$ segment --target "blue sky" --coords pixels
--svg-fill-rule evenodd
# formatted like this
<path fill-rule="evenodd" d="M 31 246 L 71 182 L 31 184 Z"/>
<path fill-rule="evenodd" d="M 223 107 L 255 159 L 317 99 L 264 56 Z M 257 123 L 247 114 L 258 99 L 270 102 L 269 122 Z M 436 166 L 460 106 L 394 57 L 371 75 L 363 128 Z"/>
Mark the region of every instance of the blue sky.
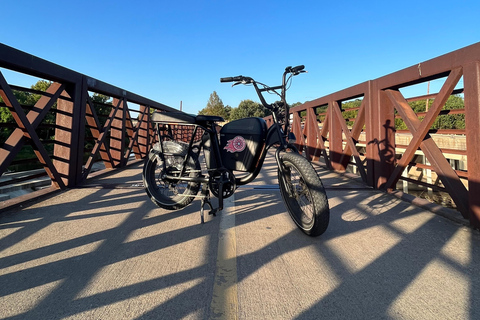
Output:
<path fill-rule="evenodd" d="M 329 1 L 280 0 L 256 1 L 204 1 L 200 0 L 150 1 L 100 1 L 55 1 L 3 0 L 0 6 L 2 31 L 0 35 L 0 42 L 175 108 L 183 101 L 183 110 L 194 114 L 205 107 L 211 93 L 216 91 L 225 104 L 236 108 L 243 98 L 258 101 L 252 88 L 243 86 L 234 87 L 219 82 L 219 77 L 245 75 L 271 85 L 279 85 L 282 71 L 288 65 L 304 64 L 309 73 L 295 77 L 287 96 L 289 102 L 305 102 L 365 81 L 373 79 L 480 41 L 480 1 Z M 32 79 L 27 79 L 5 72 L 9 83 L 30 86 Z"/>

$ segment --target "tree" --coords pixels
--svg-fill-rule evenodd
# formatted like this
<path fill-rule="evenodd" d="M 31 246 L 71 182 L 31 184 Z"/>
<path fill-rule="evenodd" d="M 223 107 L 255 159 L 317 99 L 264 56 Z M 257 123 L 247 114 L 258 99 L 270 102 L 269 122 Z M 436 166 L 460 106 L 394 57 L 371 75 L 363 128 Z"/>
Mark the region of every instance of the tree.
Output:
<path fill-rule="evenodd" d="M 14 120 L 12 115 L 8 109 L 7 107 L 0 107 L 0 123 L 3 124 L 14 123 Z M 6 140 L 13 130 L 13 129 L 7 126 L 3 125 L 0 128 L 0 143 L 2 143 Z M 0 101 L 0 103 L 2 102 L 4 101 Z"/>
<path fill-rule="evenodd" d="M 100 127 L 102 128 L 106 122 L 108 117 L 109 116 L 112 109 L 112 103 L 109 96 L 101 95 L 103 94 L 93 93 L 92 97 L 91 98 L 92 102 L 94 105 L 95 112 L 98 118 L 100 123 Z"/>
<path fill-rule="evenodd" d="M 465 129 L 465 114 L 450 114 L 446 115 L 439 115 L 432 126 L 432 129 Z M 446 110 L 463 109 L 464 107 L 464 99 L 457 95 L 453 95 L 448 98 L 442 110 Z"/>
<path fill-rule="evenodd" d="M 25 110 L 29 109 L 34 106 L 37 101 L 41 98 L 40 94 L 31 93 L 26 91 L 13 90 L 14 95 L 19 104 L 23 106 Z M 11 124 L 15 123 L 14 119 L 10 111 L 7 107 L 2 106 L 0 109 L 0 123 Z M 52 82 L 44 80 L 38 80 L 37 83 L 31 86 L 31 89 L 45 92 L 51 84 Z M 14 131 L 14 126 L 5 126 L 0 129 L 0 141 L 5 141 L 10 135 Z M 49 128 L 39 128 L 37 130 L 40 138 L 49 139 Z M 54 115 L 50 114 L 47 114 L 42 122 L 44 124 L 54 124 Z M 0 98 L 0 103 L 4 103 L 1 97 Z M 53 108 L 57 107 L 55 105 Z"/>
<path fill-rule="evenodd" d="M 45 116 L 42 121 L 42 125 L 37 130 L 38 134 L 41 139 L 50 140 L 54 140 L 55 130 L 52 126 L 55 125 L 56 119 L 55 121 L 56 116 L 54 111 L 49 111 Z M 36 91 L 46 92 L 49 87 L 52 83 L 51 81 L 39 80 L 35 84 L 31 86 L 31 89 L 38 90 Z M 24 104 L 34 106 L 41 97 L 41 95 L 32 93 L 27 98 L 26 103 Z M 53 103 L 52 110 L 55 110 L 57 107 L 57 103 Z"/>
<path fill-rule="evenodd" d="M 245 100 L 241 101 L 238 107 L 231 110 L 230 119 L 231 121 L 239 119 L 247 118 L 248 117 L 263 117 L 265 116 L 265 112 L 264 107 L 260 104 L 251 100 Z"/>
<path fill-rule="evenodd" d="M 465 129 L 465 114 L 448 114 L 446 115 L 439 115 L 435 120 L 431 128 L 432 129 Z M 442 110 L 464 109 L 464 102 L 463 98 L 457 95 L 451 95 L 447 100 L 445 104 L 442 108 Z M 416 101 L 410 102 L 409 103 L 415 113 L 420 113 L 426 111 L 426 100 L 420 100 Z M 398 130 L 407 130 L 408 128 L 402 119 L 396 117 L 395 122 L 395 128 Z M 432 105 L 435 99 L 429 99 L 429 110 Z M 424 116 L 420 116 L 419 119 L 423 120 Z"/>
<path fill-rule="evenodd" d="M 351 127 L 354 125 L 354 121 L 349 120 L 351 119 L 355 119 L 358 115 L 358 111 L 359 110 L 355 109 L 360 107 L 362 103 L 362 100 L 358 99 L 354 99 L 356 100 L 346 102 L 342 102 L 341 107 L 342 111 L 342 115 L 345 120 L 346 120 L 347 126 Z M 353 109 L 355 110 L 350 110 Z"/>
<path fill-rule="evenodd" d="M 222 101 L 219 97 L 217 93 L 214 91 L 210 96 L 207 105 L 204 109 L 200 110 L 199 113 L 201 115 L 213 115 L 222 117 L 226 120 L 230 119 L 229 118 L 229 114 L 231 109 L 230 105 L 225 107 Z"/>

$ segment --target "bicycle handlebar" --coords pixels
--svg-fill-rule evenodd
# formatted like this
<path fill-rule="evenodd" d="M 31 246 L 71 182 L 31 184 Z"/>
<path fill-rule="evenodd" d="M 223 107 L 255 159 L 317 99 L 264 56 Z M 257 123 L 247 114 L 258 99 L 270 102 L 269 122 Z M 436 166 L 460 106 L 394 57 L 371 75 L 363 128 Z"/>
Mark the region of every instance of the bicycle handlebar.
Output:
<path fill-rule="evenodd" d="M 257 94 L 260 99 L 262 105 L 266 108 L 273 111 L 274 117 L 274 121 L 276 121 L 276 112 L 280 110 L 280 106 L 283 106 L 283 117 L 288 117 L 289 111 L 289 107 L 286 100 L 287 83 L 292 76 L 294 76 L 307 71 L 304 71 L 305 65 L 300 65 L 295 67 L 288 66 L 285 70 L 282 77 L 282 85 L 273 87 L 264 84 L 256 81 L 253 78 L 241 76 L 231 77 L 225 77 L 220 79 L 220 82 L 235 82 L 234 85 L 241 84 L 252 84 Z M 280 98 L 280 104 L 276 103 L 268 104 L 263 95 L 263 91 L 264 92 L 276 93 Z M 287 118 L 285 118 L 285 122 L 283 130 L 284 133 L 287 134 L 289 130 L 289 122 Z M 287 78 L 287 74 L 292 74 Z M 263 87 L 264 88 L 259 88 L 259 85 Z M 281 89 L 280 93 L 276 92 Z"/>
<path fill-rule="evenodd" d="M 285 70 L 286 73 L 291 73 L 295 75 L 299 73 L 304 70 L 305 66 L 303 65 L 298 65 L 300 66 L 292 67 L 287 67 Z"/>
<path fill-rule="evenodd" d="M 245 81 L 251 83 L 249 82 L 255 81 L 251 78 L 240 75 L 241 76 L 230 77 L 226 77 L 220 78 L 220 82 L 243 82 Z M 290 66 L 285 69 L 285 74 L 290 73 L 294 75 L 298 75 L 300 73 L 306 71 L 303 71 L 305 67 L 304 65 L 298 65 L 300 66 L 292 67 Z"/>
<path fill-rule="evenodd" d="M 233 85 L 244 83 L 242 84 L 253 84 L 254 87 L 260 99 L 263 106 L 271 110 L 272 106 L 267 103 L 263 97 L 262 92 L 268 91 L 272 91 L 276 93 L 281 97 L 281 101 L 286 103 L 285 99 L 286 87 L 286 75 L 291 73 L 293 77 L 294 76 L 307 71 L 304 71 L 305 65 L 298 65 L 300 66 L 293 67 L 289 66 L 285 68 L 285 72 L 283 73 L 282 84 L 281 86 L 271 87 L 256 81 L 252 78 L 243 76 L 242 75 L 234 77 L 226 77 L 220 78 L 220 82 L 237 82 Z M 281 92 L 280 94 L 275 91 L 281 88 Z M 259 88 L 258 85 L 259 84 L 265 88 Z"/>
<path fill-rule="evenodd" d="M 235 82 L 242 81 L 246 78 L 244 77 L 240 75 L 241 76 L 231 77 L 225 77 L 220 79 L 220 82 Z"/>

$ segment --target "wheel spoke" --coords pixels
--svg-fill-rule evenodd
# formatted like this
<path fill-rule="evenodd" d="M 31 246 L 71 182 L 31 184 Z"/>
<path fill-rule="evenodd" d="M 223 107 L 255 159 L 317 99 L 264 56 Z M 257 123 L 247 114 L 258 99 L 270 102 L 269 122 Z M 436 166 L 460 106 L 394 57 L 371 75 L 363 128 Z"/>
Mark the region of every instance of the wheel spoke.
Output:
<path fill-rule="evenodd" d="M 299 173 L 296 168 L 290 165 L 289 167 L 290 175 L 290 180 L 288 184 L 292 186 L 292 193 L 293 197 L 297 202 L 301 209 L 302 220 L 312 221 L 313 215 L 313 210 L 312 205 L 308 197 L 309 191 Z"/>

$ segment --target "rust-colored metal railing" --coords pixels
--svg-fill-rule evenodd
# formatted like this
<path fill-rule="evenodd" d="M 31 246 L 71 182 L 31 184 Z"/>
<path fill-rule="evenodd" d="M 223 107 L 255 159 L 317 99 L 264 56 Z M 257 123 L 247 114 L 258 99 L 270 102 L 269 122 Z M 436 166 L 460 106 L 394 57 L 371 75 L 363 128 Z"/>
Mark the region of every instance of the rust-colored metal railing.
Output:
<path fill-rule="evenodd" d="M 118 168 L 145 156 L 154 140 L 150 116 L 151 109 L 167 111 L 178 111 L 167 106 L 132 93 L 7 46 L 0 43 L 0 68 L 39 78 L 50 84 L 46 92 L 10 85 L 0 70 L 0 94 L 2 101 L 0 107 L 7 108 L 14 119 L 13 123 L 1 123 L 3 133 L 8 132 L 8 136 L 0 144 L 0 176 L 8 170 L 9 166 L 18 162 L 39 162 L 51 179 L 53 186 L 59 188 L 74 187 L 84 182 L 91 170 L 94 162 L 100 160 L 106 168 Z M 16 159 L 25 145 L 31 145 L 36 155 L 35 159 L 20 160 Z M 32 105 L 26 105 L 18 100 L 19 93 L 34 94 L 41 97 Z M 39 137 L 39 128 L 51 126 L 53 139 Z M 95 101 L 95 94 L 105 96 L 109 101 Z M 47 123 L 46 118 L 54 119 L 53 123 Z M 139 114 L 135 118 L 131 114 Z M 136 109 L 129 108 L 136 105 Z"/>
<path fill-rule="evenodd" d="M 398 180 L 406 180 L 445 192 L 452 198 L 458 211 L 476 227 L 480 226 L 480 42 L 470 46 L 421 63 L 377 79 L 365 82 L 343 90 L 317 99 L 291 109 L 292 129 L 296 136 L 298 146 L 312 162 L 322 160 L 328 167 L 337 171 L 345 171 L 350 164 L 366 183 L 374 188 L 390 190 L 395 190 Z M 466 148 L 451 150 L 441 144 L 434 136 L 443 131 L 430 129 L 440 114 L 465 114 L 465 129 L 443 130 L 454 139 L 466 139 Z M 422 97 L 433 101 L 426 112 L 417 115 L 401 92 L 415 85 L 437 79 L 444 82 L 438 93 Z M 429 170 L 435 174 L 435 181 L 430 183 L 409 177 L 403 174 L 413 166 L 418 170 Z M 464 109 L 444 110 L 445 103 L 451 95 L 464 95 Z M 407 144 L 399 142 L 400 134 L 395 127 L 395 119 L 401 119 L 406 125 L 409 138 Z M 350 110 L 344 110 L 343 105 L 352 100 L 358 100 L 359 107 L 353 108 L 356 116 L 352 119 L 345 116 Z M 447 154 L 452 154 L 466 158 L 462 160 L 463 168 L 453 165 Z M 420 153 L 427 163 L 419 163 L 415 160 Z"/>
<path fill-rule="evenodd" d="M 480 42 L 470 46 L 399 71 L 340 91 L 317 99 L 291 109 L 293 131 L 297 137 L 298 148 L 312 161 L 322 161 L 333 170 L 344 171 L 351 167 L 372 187 L 389 190 L 396 189 L 399 181 L 410 182 L 447 193 L 453 200 L 458 211 L 476 227 L 480 227 L 480 96 Z M 0 142 L 0 176 L 15 162 L 29 161 L 16 159 L 25 145 L 32 145 L 38 162 L 45 170 L 56 188 L 74 187 L 83 183 L 91 171 L 93 163 L 99 160 L 108 168 L 122 167 L 134 160 L 143 158 L 155 141 L 149 115 L 152 109 L 167 111 L 177 110 L 7 46 L 0 44 L 0 107 L 8 109 L 14 120 L 11 124 L 0 123 L 2 129 L 11 127 L 8 137 Z M 45 92 L 20 87 L 9 84 L 2 73 L 2 68 L 46 80 L 51 84 Z M 439 116 L 448 114 L 465 114 L 465 128 L 446 131 L 431 129 L 433 123 Z M 437 79 L 443 80 L 443 85 L 437 93 L 421 97 L 404 97 L 403 89 Z M 454 150 L 439 143 L 434 135 L 442 132 L 465 141 L 465 147 Z M 463 95 L 465 108 L 445 111 L 444 104 L 452 94 Z M 416 115 L 408 102 L 422 98 L 434 101 L 426 111 Z M 33 105 L 23 105 L 17 97 L 19 92 L 41 95 Z M 412 169 L 433 172 L 434 181 L 425 181 L 420 177 L 411 177 L 409 173 Z M 402 142 L 399 137 L 406 134 L 396 129 L 395 122 L 399 119 L 405 123 L 409 138 Z M 39 128 L 52 126 L 54 140 L 39 135 Z M 461 158 L 462 165 L 453 164 L 449 153 Z M 95 100 L 95 93 L 109 98 L 108 102 Z M 358 105 L 347 110 L 348 101 L 358 100 Z M 54 119 L 53 124 L 48 122 L 47 118 Z M 420 164 L 419 156 L 425 160 Z"/>

